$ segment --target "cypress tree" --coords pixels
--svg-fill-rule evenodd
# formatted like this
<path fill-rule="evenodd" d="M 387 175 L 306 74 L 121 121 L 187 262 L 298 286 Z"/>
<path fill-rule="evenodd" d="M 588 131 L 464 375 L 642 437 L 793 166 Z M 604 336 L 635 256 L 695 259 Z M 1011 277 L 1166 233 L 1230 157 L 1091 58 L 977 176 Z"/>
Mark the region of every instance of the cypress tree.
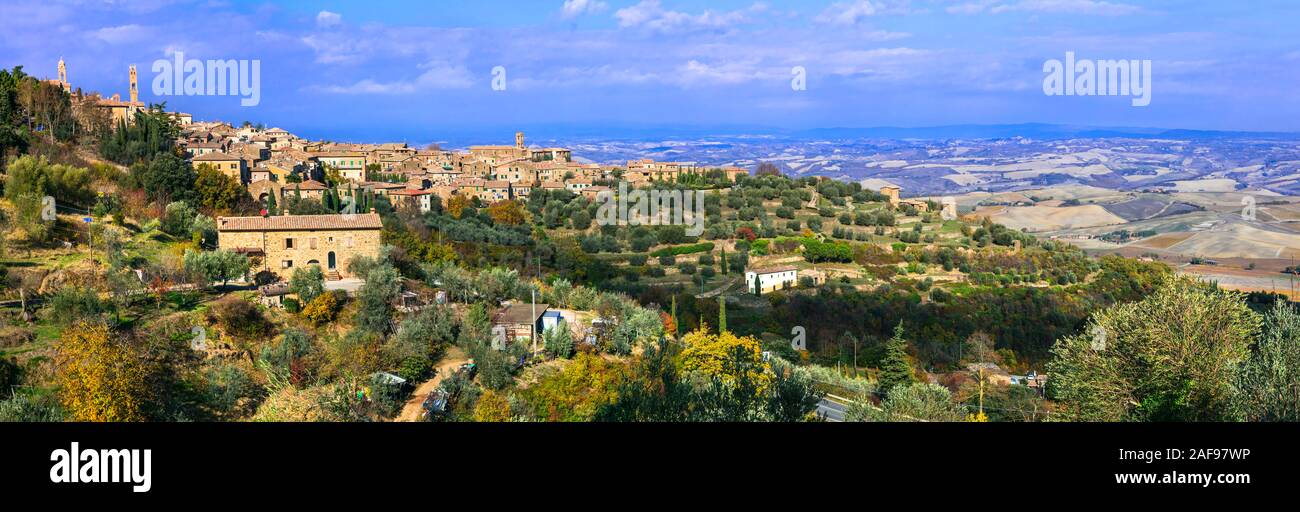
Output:
<path fill-rule="evenodd" d="M 672 296 L 671 311 L 671 317 L 674 326 L 679 332 L 680 328 L 678 323 L 676 299 L 676 295 Z M 672 334 L 676 335 L 676 331 Z"/>
<path fill-rule="evenodd" d="M 726 308 L 726 304 L 725 295 L 719 295 L 719 334 L 727 331 Z"/>

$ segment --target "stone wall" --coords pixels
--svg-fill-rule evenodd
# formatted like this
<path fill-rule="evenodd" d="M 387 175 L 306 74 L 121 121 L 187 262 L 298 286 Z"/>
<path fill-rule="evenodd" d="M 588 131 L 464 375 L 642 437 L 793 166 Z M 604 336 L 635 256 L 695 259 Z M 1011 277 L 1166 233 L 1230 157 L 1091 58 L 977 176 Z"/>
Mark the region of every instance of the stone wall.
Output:
<path fill-rule="evenodd" d="M 274 231 L 259 232 L 253 231 L 219 232 L 218 246 L 223 249 L 254 248 L 263 250 L 265 255 L 261 266 L 253 271 L 268 270 L 277 274 L 287 280 L 296 268 L 303 268 L 315 262 L 325 271 L 336 271 L 343 277 L 355 277 L 347 271 L 348 263 L 356 256 L 378 257 L 381 244 L 381 232 L 377 229 L 359 229 L 354 230 Z M 332 270 L 328 265 L 330 252 L 335 253 L 335 265 Z M 286 239 L 293 239 L 293 248 L 286 248 Z M 285 267 L 284 261 L 292 261 L 292 267 Z"/>

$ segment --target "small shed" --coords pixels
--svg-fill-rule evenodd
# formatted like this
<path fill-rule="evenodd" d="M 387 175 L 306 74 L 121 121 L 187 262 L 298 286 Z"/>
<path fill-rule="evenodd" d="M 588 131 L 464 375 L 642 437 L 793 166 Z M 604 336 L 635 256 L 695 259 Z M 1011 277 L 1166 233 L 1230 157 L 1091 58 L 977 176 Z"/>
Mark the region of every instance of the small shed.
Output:
<path fill-rule="evenodd" d="M 505 331 L 505 337 L 507 341 L 523 338 L 531 339 L 534 333 L 540 333 L 542 328 L 541 320 L 549 308 L 549 304 L 514 303 L 503 308 L 493 317 L 493 327 L 502 327 Z"/>
<path fill-rule="evenodd" d="M 545 332 L 550 329 L 559 325 L 560 321 L 566 321 L 560 311 L 545 311 L 541 318 L 541 332 Z"/>
<path fill-rule="evenodd" d="M 289 285 L 282 283 L 276 283 L 262 286 L 258 288 L 259 294 L 259 301 L 264 305 L 268 307 L 283 307 L 284 298 L 289 294 Z"/>

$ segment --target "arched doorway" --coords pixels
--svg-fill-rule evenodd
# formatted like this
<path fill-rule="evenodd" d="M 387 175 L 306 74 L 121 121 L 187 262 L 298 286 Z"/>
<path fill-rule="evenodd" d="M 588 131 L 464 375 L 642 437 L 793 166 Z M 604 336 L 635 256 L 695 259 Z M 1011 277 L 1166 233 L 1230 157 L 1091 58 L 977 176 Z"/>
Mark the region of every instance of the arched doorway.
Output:
<path fill-rule="evenodd" d="M 330 270 L 335 270 L 336 266 L 336 256 L 334 252 L 330 251 L 327 256 L 328 256 L 328 264 L 327 268 Z"/>

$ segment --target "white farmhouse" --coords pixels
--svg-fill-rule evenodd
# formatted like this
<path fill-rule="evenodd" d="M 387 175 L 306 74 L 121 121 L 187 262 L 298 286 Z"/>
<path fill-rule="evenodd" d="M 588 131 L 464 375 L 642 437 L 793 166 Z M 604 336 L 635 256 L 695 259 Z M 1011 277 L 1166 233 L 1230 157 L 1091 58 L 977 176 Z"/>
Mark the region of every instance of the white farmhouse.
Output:
<path fill-rule="evenodd" d="M 746 281 L 749 292 L 760 294 L 793 287 L 797 284 L 798 272 L 797 267 L 789 266 L 749 270 L 746 274 Z"/>

